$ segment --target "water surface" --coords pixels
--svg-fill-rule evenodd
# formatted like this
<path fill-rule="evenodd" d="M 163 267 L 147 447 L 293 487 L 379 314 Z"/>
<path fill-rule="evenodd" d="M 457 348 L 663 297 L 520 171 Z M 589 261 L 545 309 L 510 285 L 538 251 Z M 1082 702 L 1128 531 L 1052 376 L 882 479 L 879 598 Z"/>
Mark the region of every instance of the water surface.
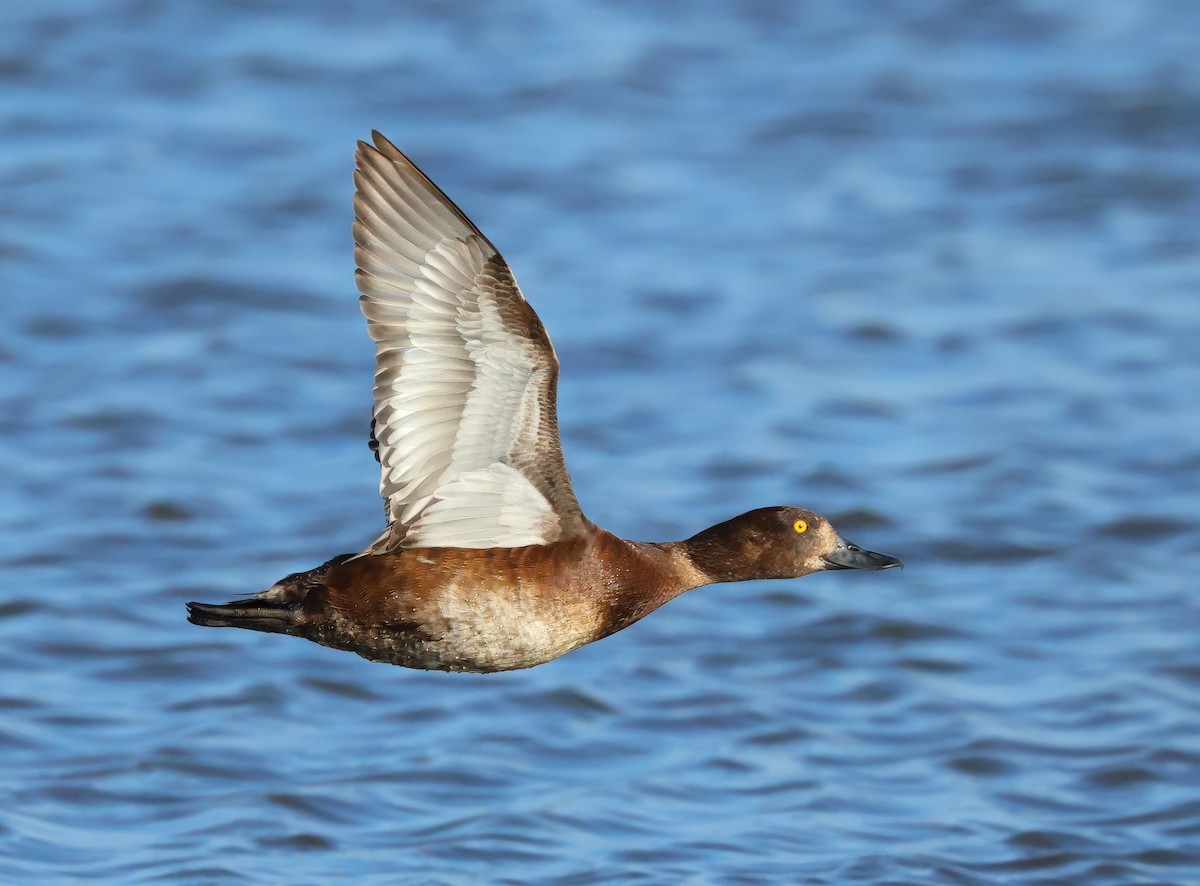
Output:
<path fill-rule="evenodd" d="M 1188 2 L 793 4 L 412 4 L 59 2 L 0 12 L 0 397 L 5 494 L 0 499 L 0 878 L 10 881 L 212 881 L 848 883 L 1189 882 L 1200 867 L 1200 608 L 1195 591 L 1200 555 L 1200 305 L 1200 97 L 1196 7 Z M 231 598 L 365 544 L 382 528 L 375 464 L 366 446 L 372 351 L 355 301 L 349 233 L 352 144 L 374 127 L 386 132 L 464 207 L 504 252 L 559 348 L 564 447 L 582 505 L 596 522 L 632 538 L 677 538 L 752 506 L 794 502 L 830 515 L 853 540 L 906 559 L 906 571 L 715 587 L 689 594 L 629 630 L 539 669 L 484 677 L 406 672 L 288 638 L 189 627 L 182 602 Z"/>

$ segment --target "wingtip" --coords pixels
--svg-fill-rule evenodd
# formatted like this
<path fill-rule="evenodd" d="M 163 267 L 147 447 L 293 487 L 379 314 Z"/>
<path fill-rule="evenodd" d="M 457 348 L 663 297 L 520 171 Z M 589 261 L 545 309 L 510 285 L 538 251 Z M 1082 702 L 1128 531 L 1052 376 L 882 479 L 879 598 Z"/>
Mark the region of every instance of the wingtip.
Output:
<path fill-rule="evenodd" d="M 445 207 L 459 219 L 468 232 L 480 238 L 493 253 L 500 254 L 495 246 L 470 219 L 420 168 L 416 163 L 394 145 L 390 140 L 377 130 L 371 129 L 372 144 L 359 140 L 356 156 L 356 171 L 376 165 L 375 161 L 367 158 L 373 153 L 399 167 L 400 173 L 407 179 L 413 179 L 408 186 L 424 196 L 418 198 L 429 208 L 438 205 Z M 356 189 L 363 190 L 360 181 L 356 177 Z"/>
<path fill-rule="evenodd" d="M 355 160 L 356 159 L 355 165 L 356 169 L 361 169 L 367 161 L 363 159 L 372 154 L 383 154 L 374 144 L 358 138 L 356 142 Z"/>
<path fill-rule="evenodd" d="M 403 154 L 390 140 L 377 130 L 372 129 L 371 134 L 372 140 L 374 144 L 374 148 L 382 154 L 392 159 L 407 159 Z"/>
<path fill-rule="evenodd" d="M 421 173 L 413 162 L 379 131 L 372 129 L 371 134 L 371 142 L 359 139 L 356 144 L 356 168 L 362 169 L 367 161 L 363 159 L 372 153 L 389 161 L 411 167 Z"/>

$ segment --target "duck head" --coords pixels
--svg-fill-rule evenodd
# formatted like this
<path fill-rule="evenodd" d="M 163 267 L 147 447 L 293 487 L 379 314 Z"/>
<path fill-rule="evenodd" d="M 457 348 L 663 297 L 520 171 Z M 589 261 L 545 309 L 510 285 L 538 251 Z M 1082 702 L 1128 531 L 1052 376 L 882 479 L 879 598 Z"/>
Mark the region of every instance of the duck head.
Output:
<path fill-rule="evenodd" d="M 874 571 L 903 566 L 895 557 L 863 549 L 844 539 L 824 517 L 809 510 L 791 507 L 768 507 L 754 510 L 704 530 L 683 543 L 693 563 L 715 582 L 767 579 L 795 578 L 815 572 L 838 569 L 861 569 Z"/>

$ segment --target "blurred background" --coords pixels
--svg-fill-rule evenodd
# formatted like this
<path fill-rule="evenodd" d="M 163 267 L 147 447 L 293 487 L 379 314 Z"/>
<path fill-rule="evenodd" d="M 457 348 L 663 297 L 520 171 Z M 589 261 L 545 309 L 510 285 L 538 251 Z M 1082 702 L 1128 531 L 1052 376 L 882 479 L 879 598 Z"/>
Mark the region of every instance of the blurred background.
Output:
<path fill-rule="evenodd" d="M 1200 868 L 1200 603 L 1195 592 L 1200 555 L 1200 149 L 1200 6 L 1185 0 L 827 2 L 206 2 L 47 0 L 0 10 L 0 471 L 0 878 L 219 881 L 782 883 L 1185 882 Z M 376 465 L 367 447 L 373 353 L 356 303 L 350 235 L 352 148 L 375 127 L 409 153 L 502 249 L 558 347 L 563 445 L 583 508 L 601 525 L 634 539 L 677 539 L 750 507 L 790 502 L 826 513 L 857 543 L 904 558 L 906 571 L 712 587 L 685 596 L 625 632 L 532 671 L 480 677 L 401 671 L 290 638 L 191 627 L 183 601 L 228 599 L 367 544 L 383 527 Z"/>

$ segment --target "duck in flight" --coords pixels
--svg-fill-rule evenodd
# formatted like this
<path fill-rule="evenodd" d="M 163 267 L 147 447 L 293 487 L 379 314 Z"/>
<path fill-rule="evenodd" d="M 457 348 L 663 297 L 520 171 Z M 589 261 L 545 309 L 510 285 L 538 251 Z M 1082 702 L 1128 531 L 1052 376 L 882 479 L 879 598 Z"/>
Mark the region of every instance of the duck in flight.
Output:
<path fill-rule="evenodd" d="M 842 538 L 824 517 L 800 507 L 771 507 L 753 510 L 678 542 L 646 543 L 619 538 L 589 521 L 576 500 L 561 451 L 556 412 L 558 360 L 544 326 L 524 298 L 502 255 L 456 205 L 385 137 L 373 132 L 373 146 L 359 141 L 356 159 L 353 233 L 360 304 L 376 349 L 372 445 L 379 461 L 388 528 L 365 551 L 337 556 L 313 570 L 289 575 L 258 595 L 225 604 L 188 603 L 192 624 L 290 634 L 382 662 L 420 669 L 491 672 L 536 666 L 625 628 L 687 590 L 718 582 L 792 578 L 837 569 L 881 570 L 903 565 L 894 557 L 862 549 Z"/>

